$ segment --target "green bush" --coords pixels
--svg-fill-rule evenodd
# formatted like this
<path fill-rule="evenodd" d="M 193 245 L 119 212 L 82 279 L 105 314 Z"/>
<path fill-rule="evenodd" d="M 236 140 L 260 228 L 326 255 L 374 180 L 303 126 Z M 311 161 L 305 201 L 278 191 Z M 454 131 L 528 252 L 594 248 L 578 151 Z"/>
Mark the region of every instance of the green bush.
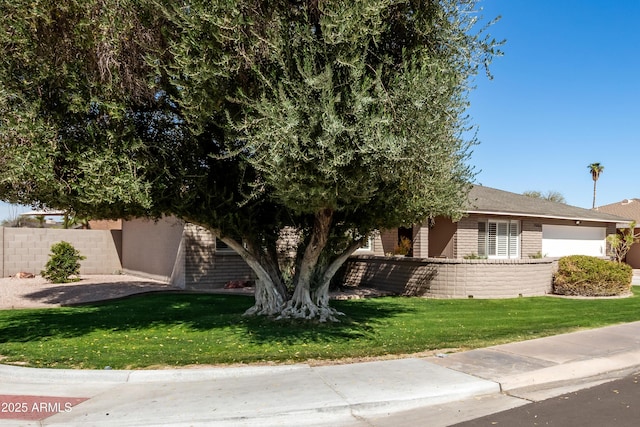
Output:
<path fill-rule="evenodd" d="M 79 261 L 85 259 L 69 242 L 61 241 L 51 246 L 51 253 L 45 268 L 41 273 L 42 276 L 51 282 L 56 283 L 66 283 L 80 280 L 76 277 L 72 278 L 70 277 L 79 275 L 80 265 Z"/>
<path fill-rule="evenodd" d="M 561 258 L 558 262 L 558 270 L 554 275 L 553 288 L 554 294 L 565 295 L 592 296 L 612 296 L 625 294 L 630 292 L 633 272 L 629 265 L 588 256 L 576 255 Z"/>

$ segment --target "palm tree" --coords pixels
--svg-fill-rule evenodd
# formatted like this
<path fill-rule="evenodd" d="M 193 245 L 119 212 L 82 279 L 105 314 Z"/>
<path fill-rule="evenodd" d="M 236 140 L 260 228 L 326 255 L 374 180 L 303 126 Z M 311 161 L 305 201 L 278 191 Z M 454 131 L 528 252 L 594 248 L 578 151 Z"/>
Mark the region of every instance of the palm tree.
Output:
<path fill-rule="evenodd" d="M 594 182 L 593 193 L 593 203 L 592 208 L 595 208 L 596 198 L 596 183 L 599 178 L 600 174 L 604 169 L 604 166 L 599 163 L 593 163 L 588 166 L 588 168 L 589 168 Z"/>

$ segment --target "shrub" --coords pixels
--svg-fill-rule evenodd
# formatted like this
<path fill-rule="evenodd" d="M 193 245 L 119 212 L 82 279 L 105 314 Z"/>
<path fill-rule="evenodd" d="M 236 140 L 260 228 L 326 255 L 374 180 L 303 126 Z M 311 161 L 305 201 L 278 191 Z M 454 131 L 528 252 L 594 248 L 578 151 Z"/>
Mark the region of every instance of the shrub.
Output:
<path fill-rule="evenodd" d="M 394 249 L 394 254 L 397 255 L 405 255 L 405 256 L 410 252 L 412 245 L 412 244 L 411 240 L 404 236 L 402 236 L 397 244 Z"/>
<path fill-rule="evenodd" d="M 536 252 L 538 253 L 530 254 L 529 257 L 531 259 L 541 259 L 546 258 L 546 254 L 544 254 L 540 251 Z"/>
<path fill-rule="evenodd" d="M 79 261 L 85 259 L 69 242 L 62 241 L 52 245 L 48 261 L 44 269 L 41 273 L 42 276 L 53 283 L 66 283 L 80 280 L 77 277 L 73 278 L 70 277 L 79 275 L 80 265 Z"/>
<path fill-rule="evenodd" d="M 554 293 L 562 295 L 597 296 L 609 296 L 620 295 L 630 292 L 633 272 L 629 265 L 588 256 L 576 255 L 561 258 L 558 263 L 558 269 L 554 276 L 553 287 Z"/>
<path fill-rule="evenodd" d="M 464 259 L 473 260 L 483 259 L 487 259 L 487 256 L 483 255 L 479 255 L 475 253 L 471 253 L 471 254 L 466 255 L 462 258 Z"/>

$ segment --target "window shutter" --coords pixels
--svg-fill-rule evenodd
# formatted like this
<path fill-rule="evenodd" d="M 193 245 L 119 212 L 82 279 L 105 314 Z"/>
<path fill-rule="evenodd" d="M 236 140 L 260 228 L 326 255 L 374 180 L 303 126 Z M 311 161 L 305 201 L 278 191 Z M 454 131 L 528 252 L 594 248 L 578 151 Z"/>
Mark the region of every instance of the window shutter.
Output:
<path fill-rule="evenodd" d="M 496 248 L 496 256 L 501 257 L 508 257 L 508 251 L 509 247 L 508 240 L 508 223 L 504 222 L 497 223 Z"/>
<path fill-rule="evenodd" d="M 509 258 L 519 258 L 519 253 L 518 249 L 519 249 L 519 221 L 511 221 L 509 224 Z"/>
<path fill-rule="evenodd" d="M 487 247 L 487 256 L 496 256 L 496 251 L 497 243 L 496 245 L 497 235 L 497 224 L 494 222 L 489 222 L 488 227 L 487 240 L 488 238 Z"/>
<path fill-rule="evenodd" d="M 478 248 L 477 248 L 479 256 L 487 256 L 487 222 L 478 222 Z"/>

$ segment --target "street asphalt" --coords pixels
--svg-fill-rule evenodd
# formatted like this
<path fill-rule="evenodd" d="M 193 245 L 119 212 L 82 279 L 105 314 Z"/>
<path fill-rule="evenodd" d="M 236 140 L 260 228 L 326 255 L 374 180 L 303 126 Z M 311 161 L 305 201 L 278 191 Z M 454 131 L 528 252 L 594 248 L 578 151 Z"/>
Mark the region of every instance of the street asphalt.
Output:
<path fill-rule="evenodd" d="M 259 426 L 405 426 L 413 425 L 446 426 L 604 382 L 619 377 L 618 373 L 640 371 L 640 322 L 636 322 L 457 353 L 421 358 L 412 358 L 326 366 L 292 365 L 162 370 L 109 370 L 89 371 L 28 368 L 0 365 L 0 426 Z"/>

